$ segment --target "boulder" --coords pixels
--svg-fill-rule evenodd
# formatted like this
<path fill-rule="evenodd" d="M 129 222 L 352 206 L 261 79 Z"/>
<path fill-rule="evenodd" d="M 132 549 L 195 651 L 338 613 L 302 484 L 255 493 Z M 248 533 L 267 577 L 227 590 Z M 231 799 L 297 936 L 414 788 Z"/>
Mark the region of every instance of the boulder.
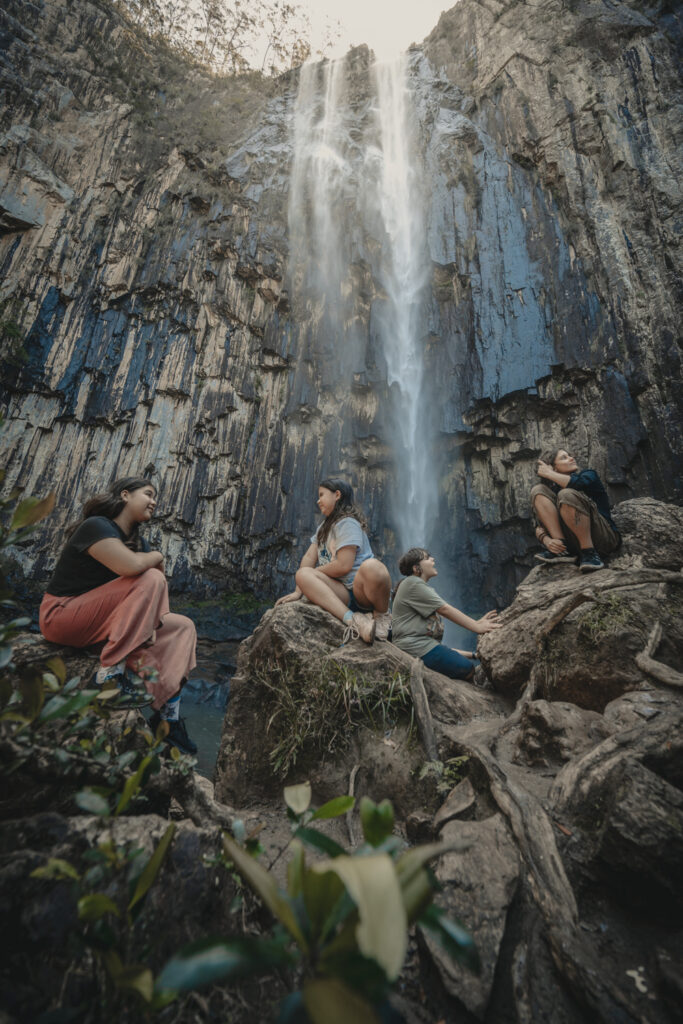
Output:
<path fill-rule="evenodd" d="M 647 498 L 621 503 L 621 524 L 625 531 L 622 549 L 606 569 L 584 576 L 571 564 L 535 567 L 519 587 L 515 599 L 501 617 L 504 628 L 481 637 L 478 649 L 483 665 L 496 691 L 517 697 L 530 681 L 535 694 L 551 701 L 567 701 L 601 713 L 607 704 L 626 692 L 650 687 L 647 675 L 637 663 L 653 627 L 660 622 L 663 636 L 657 657 L 674 669 L 683 656 L 683 574 L 677 570 L 680 565 L 681 509 Z M 655 529 L 651 548 L 644 547 L 651 519 Z"/>
<path fill-rule="evenodd" d="M 476 976 L 456 963 L 433 938 L 425 934 L 426 946 L 447 991 L 479 1020 L 484 1020 L 492 989 L 500 947 L 505 930 L 507 914 L 517 888 L 520 871 L 519 855 L 515 843 L 501 813 L 485 820 L 468 822 L 450 821 L 442 828 L 441 837 L 444 841 L 471 842 L 470 848 L 463 852 L 444 854 L 434 872 L 442 888 L 438 903 L 467 927 L 474 939 L 480 956 L 482 967 L 480 975 Z"/>
<path fill-rule="evenodd" d="M 264 616 L 254 633 L 239 648 L 237 673 L 231 683 L 231 698 L 226 715 L 215 774 L 216 798 L 238 806 L 252 799 L 268 799 L 279 793 L 285 781 L 310 777 L 318 799 L 346 792 L 353 765 L 363 766 L 358 781 L 383 796 L 389 796 L 405 808 L 405 790 L 413 788 L 410 775 L 426 760 L 424 754 L 409 740 L 411 707 L 409 677 L 414 660 L 390 643 L 376 642 L 369 646 L 358 640 L 343 644 L 344 627 L 339 621 L 315 605 L 299 602 L 277 606 Z M 448 757 L 450 725 L 481 717 L 502 715 L 505 707 L 499 697 L 425 669 L 423 679 L 440 751 Z M 412 800 L 420 800 L 418 785 Z"/>
<path fill-rule="evenodd" d="M 520 763 L 546 767 L 553 763 L 564 763 L 592 748 L 613 731 L 603 716 L 595 712 L 586 711 L 570 703 L 537 700 L 526 703 L 523 708 L 517 732 L 517 749 L 513 758 Z"/>

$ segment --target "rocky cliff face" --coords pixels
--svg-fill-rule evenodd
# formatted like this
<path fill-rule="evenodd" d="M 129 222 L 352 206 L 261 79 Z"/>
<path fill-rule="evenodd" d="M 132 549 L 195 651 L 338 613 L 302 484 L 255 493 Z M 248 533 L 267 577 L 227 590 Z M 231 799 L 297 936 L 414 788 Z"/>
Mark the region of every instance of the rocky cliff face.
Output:
<path fill-rule="evenodd" d="M 293 297 L 288 222 L 297 76 L 216 82 L 141 41 L 109 6 L 52 1 L 44 5 L 12 2 L 2 14 L 5 43 L 0 171 L 2 318 L 25 331 L 26 363 L 4 367 L 8 482 L 32 493 L 57 487 L 59 512 L 23 558 L 39 576 L 49 567 L 60 530 L 86 495 L 110 478 L 132 471 L 153 472 L 163 495 L 157 534 L 177 585 L 199 589 L 230 583 L 268 593 L 284 589 L 312 523 L 318 476 L 339 470 L 352 478 L 368 511 L 375 544 L 388 555 L 395 545 L 395 512 L 388 497 L 400 454 L 392 436 L 386 362 L 377 351 L 377 319 L 383 299 L 375 255 L 382 246 L 349 206 L 348 323 L 355 342 L 351 362 L 341 341 L 321 327 L 320 310 Z M 528 565 L 531 534 L 526 525 L 534 455 L 542 442 L 562 442 L 602 473 L 616 500 L 645 492 L 669 500 L 682 493 L 674 455 L 680 450 L 680 373 L 675 305 L 679 20 L 669 4 L 527 3 L 462 0 L 409 57 L 409 77 L 420 143 L 430 287 L 424 304 L 425 453 L 440 481 L 436 550 L 464 585 L 460 596 L 504 603 Z M 372 101 L 368 51 L 361 48 L 347 56 L 350 110 L 360 125 Z"/>

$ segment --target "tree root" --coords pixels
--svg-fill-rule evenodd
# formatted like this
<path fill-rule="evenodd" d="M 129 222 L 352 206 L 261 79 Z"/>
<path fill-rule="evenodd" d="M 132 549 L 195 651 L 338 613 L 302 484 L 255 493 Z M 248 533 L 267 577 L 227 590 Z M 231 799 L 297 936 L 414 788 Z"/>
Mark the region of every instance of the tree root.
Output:
<path fill-rule="evenodd" d="M 636 665 L 644 672 L 665 685 L 676 688 L 683 688 L 683 674 L 656 660 L 652 657 L 661 641 L 662 635 L 661 623 L 657 622 L 650 633 L 647 644 L 643 651 L 635 656 Z"/>

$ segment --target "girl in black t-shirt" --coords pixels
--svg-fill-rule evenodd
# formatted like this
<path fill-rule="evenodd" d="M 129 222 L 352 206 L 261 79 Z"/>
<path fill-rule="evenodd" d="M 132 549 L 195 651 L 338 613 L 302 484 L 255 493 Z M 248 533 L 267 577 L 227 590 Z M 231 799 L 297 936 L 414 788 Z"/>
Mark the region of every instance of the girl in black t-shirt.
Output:
<path fill-rule="evenodd" d="M 72 527 L 40 607 L 40 629 L 47 640 L 76 647 L 103 643 L 98 682 L 114 679 L 122 690 L 119 706 L 139 706 L 151 697 L 155 710 L 150 723 L 154 727 L 161 718 L 169 722 L 168 740 L 187 753 L 197 752 L 179 716 L 180 689 L 195 664 L 196 630 L 189 617 L 169 613 L 168 592 L 161 551 L 151 551 L 138 534 L 140 525 L 152 519 L 157 499 L 155 486 L 145 478 L 129 477 L 115 481 L 107 492 L 90 499 L 84 506 L 82 519 Z"/>

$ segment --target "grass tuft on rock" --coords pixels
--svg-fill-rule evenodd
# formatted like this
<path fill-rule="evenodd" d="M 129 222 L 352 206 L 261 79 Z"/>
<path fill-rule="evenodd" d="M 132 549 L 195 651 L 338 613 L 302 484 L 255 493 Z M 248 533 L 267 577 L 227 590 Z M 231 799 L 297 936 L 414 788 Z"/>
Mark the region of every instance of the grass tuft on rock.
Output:
<path fill-rule="evenodd" d="M 413 712 L 408 679 L 398 671 L 385 680 L 371 680 L 347 666 L 334 661 L 327 661 L 306 671 L 293 671 L 291 666 L 278 665 L 267 673 L 259 673 L 255 681 L 271 693 L 273 708 L 268 721 L 267 732 L 273 743 L 268 754 L 273 770 L 283 778 L 305 753 L 329 754 L 342 749 L 347 745 L 354 728 L 361 725 L 383 733 L 392 728 L 401 720 L 409 722 L 409 729 L 413 728 Z"/>

